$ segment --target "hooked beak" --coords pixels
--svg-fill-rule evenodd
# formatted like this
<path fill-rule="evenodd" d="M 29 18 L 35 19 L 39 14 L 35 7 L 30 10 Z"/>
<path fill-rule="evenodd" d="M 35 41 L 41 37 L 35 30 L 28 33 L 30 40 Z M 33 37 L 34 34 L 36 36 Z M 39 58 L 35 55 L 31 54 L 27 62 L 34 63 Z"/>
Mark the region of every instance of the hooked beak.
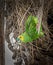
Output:
<path fill-rule="evenodd" d="M 16 39 L 19 45 L 21 45 L 21 40 L 17 37 Z"/>
<path fill-rule="evenodd" d="M 21 42 L 19 38 L 17 36 L 16 41 Z"/>
<path fill-rule="evenodd" d="M 16 40 L 19 41 L 19 38 L 17 36 Z"/>

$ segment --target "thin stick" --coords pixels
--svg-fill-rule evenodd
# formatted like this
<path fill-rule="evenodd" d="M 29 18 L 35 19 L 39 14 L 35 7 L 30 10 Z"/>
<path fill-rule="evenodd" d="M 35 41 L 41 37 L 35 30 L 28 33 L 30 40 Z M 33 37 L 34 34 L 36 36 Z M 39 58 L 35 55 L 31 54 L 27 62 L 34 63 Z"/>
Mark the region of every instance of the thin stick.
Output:
<path fill-rule="evenodd" d="M 20 24 L 21 25 L 27 13 L 30 9 L 31 6 L 30 5 L 24 14 Z"/>

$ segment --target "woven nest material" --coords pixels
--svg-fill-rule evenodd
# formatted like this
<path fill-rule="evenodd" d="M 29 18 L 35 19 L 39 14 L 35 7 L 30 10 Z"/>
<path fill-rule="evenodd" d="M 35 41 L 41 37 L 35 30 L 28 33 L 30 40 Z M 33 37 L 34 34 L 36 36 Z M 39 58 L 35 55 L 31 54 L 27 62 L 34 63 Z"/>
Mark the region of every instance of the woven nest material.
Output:
<path fill-rule="evenodd" d="M 47 23 L 47 17 L 49 9 L 47 8 L 51 5 L 46 5 L 45 0 L 44 2 L 40 0 L 36 1 L 38 0 L 34 1 L 36 0 L 28 0 L 30 1 L 26 0 L 21 0 L 23 1 L 19 0 L 12 1 L 14 0 L 10 1 L 8 1 L 6 2 L 7 6 L 7 13 L 6 22 L 7 20 L 6 25 L 6 39 L 9 44 L 8 45 L 9 49 L 14 53 L 13 58 L 14 60 L 15 58 L 16 62 L 15 64 L 21 65 L 21 64 L 25 65 L 30 65 L 36 63 L 37 63 L 37 58 L 42 58 L 45 56 L 41 53 L 43 49 L 44 50 L 48 51 L 50 47 L 52 45 L 52 41 L 51 37 L 52 39 L 51 35 L 52 37 L 53 35 L 50 30 L 52 29 L 52 25 L 49 27 Z M 13 29 L 14 35 L 15 38 L 23 32 L 25 31 L 25 22 L 27 18 L 30 14 L 31 15 L 38 16 L 39 20 L 41 19 L 42 23 L 43 31 L 45 36 L 42 38 L 40 38 L 36 40 L 31 43 L 23 44 L 21 45 L 19 50 L 15 49 L 13 51 L 13 48 L 10 42 L 9 41 L 9 35 L 12 31 Z M 43 16 L 41 16 L 38 15 L 38 13 L 41 15 Z M 42 11 L 38 11 L 41 10 L 42 9 Z M 43 10 L 42 8 L 43 5 Z M 46 2 L 48 2 L 47 0 Z M 20 64 L 18 63 L 22 63 Z"/>

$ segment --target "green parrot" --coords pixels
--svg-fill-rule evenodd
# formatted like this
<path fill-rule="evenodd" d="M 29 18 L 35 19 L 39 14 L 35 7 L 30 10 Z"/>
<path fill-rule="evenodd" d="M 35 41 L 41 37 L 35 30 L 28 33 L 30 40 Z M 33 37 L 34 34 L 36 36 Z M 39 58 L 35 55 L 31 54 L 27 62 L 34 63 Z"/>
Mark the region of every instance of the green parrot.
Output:
<path fill-rule="evenodd" d="M 17 42 L 19 39 L 20 41 L 25 43 L 29 42 L 33 42 L 31 41 L 35 40 L 44 35 L 43 31 L 42 30 L 42 25 L 40 24 L 39 26 L 38 18 L 34 16 L 30 15 L 26 21 L 25 26 L 25 32 L 24 32 L 16 38 Z"/>

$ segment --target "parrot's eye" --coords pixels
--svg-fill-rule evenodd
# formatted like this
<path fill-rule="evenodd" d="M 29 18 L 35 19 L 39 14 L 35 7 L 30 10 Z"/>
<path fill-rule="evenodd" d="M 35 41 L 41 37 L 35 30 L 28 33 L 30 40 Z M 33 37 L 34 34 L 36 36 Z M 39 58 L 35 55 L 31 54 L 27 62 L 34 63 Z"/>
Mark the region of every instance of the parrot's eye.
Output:
<path fill-rule="evenodd" d="M 22 38 L 22 36 L 18 36 L 18 38 Z"/>
<path fill-rule="evenodd" d="M 23 42 L 24 38 L 23 36 L 22 36 L 17 37 L 21 39 L 19 40 L 22 40 Z"/>
<path fill-rule="evenodd" d="M 22 38 L 21 35 L 20 38 Z"/>

